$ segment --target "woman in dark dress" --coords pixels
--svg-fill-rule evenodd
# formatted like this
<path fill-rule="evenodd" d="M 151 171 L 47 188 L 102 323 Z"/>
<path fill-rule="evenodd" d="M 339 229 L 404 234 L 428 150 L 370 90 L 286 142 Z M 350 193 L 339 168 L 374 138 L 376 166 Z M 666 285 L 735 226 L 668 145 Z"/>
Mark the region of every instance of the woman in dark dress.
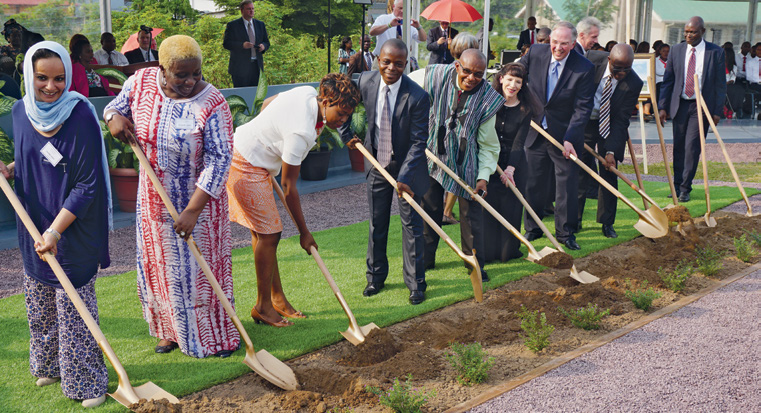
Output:
<path fill-rule="evenodd" d="M 32 46 L 25 56 L 24 65 L 25 97 L 14 104 L 12 113 L 15 148 L 15 162 L 7 166 L 0 163 L 0 173 L 7 177 L 15 177 L 15 191 L 22 205 L 42 235 L 42 242 L 35 242 L 18 218 L 19 247 L 24 265 L 24 295 L 30 330 L 30 371 L 39 386 L 50 385 L 60 380 L 65 397 L 82 401 L 83 407 L 95 407 L 104 401 L 108 382 L 108 375 L 101 350 L 48 264 L 39 259 L 45 252 L 52 252 L 96 321 L 98 314 L 94 285 L 97 269 L 109 267 L 108 234 L 110 223 L 110 188 L 102 136 L 93 105 L 79 93 L 68 91 L 72 73 L 69 55 L 61 45 L 47 41 Z"/>
<path fill-rule="evenodd" d="M 495 124 L 501 147 L 498 164 L 504 172 L 501 176 L 498 172 L 491 176 L 487 188 L 489 196 L 485 199 L 511 224 L 520 232 L 523 209 L 522 205 L 505 183 L 510 180 L 521 192 L 525 189 L 527 166 L 524 150 L 524 145 L 532 116 L 538 112 L 538 101 L 529 89 L 523 87 L 526 76 L 526 70 L 522 63 L 509 63 L 503 67 L 492 83 L 493 87 L 505 97 L 506 101 L 503 107 L 497 112 Z M 485 258 L 487 262 L 498 260 L 503 262 L 523 256 L 520 250 L 520 241 L 516 238 L 490 214 L 485 214 L 484 222 Z"/>

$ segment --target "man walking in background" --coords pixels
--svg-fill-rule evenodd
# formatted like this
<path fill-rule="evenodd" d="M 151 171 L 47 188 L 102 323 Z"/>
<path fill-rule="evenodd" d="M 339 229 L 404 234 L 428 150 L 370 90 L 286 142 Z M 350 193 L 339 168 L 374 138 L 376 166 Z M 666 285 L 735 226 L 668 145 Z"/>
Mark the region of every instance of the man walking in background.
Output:
<path fill-rule="evenodd" d="M 243 0 L 240 5 L 241 18 L 232 21 L 227 24 L 224 35 L 223 47 L 230 51 L 230 57 L 228 71 L 232 78 L 234 87 L 258 86 L 260 73 L 263 69 L 263 54 L 269 49 L 270 44 L 264 22 L 254 19 L 254 5 L 252 0 Z"/>

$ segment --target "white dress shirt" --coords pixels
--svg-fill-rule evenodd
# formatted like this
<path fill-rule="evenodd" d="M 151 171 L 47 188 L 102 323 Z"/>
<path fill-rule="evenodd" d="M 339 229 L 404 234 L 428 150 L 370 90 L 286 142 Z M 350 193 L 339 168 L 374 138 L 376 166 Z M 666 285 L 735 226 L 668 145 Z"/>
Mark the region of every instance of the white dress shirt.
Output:
<path fill-rule="evenodd" d="M 692 53 L 692 49 L 695 49 L 696 65 L 695 72 L 698 76 L 699 83 L 702 91 L 703 75 L 703 69 L 705 53 L 705 40 L 701 40 L 698 46 L 694 47 L 688 44 L 685 55 L 684 66 L 685 79 L 681 94 L 682 99 L 693 100 L 695 99 L 695 95 L 688 97 L 685 92 L 686 85 L 687 81 L 686 80 L 689 64 L 690 57 Z"/>
<path fill-rule="evenodd" d="M 152 61 L 156 61 L 151 50 L 146 51 L 145 49 L 139 48 L 140 51 L 144 58 L 147 56 L 148 58 L 144 61 L 148 62 Z M 146 53 L 147 51 L 147 55 Z"/>
<path fill-rule="evenodd" d="M 667 63 L 668 62 L 663 60 L 659 57 L 658 56 L 655 60 L 655 68 L 656 84 L 663 82 L 663 78 L 665 73 L 665 68 Z"/>
<path fill-rule="evenodd" d="M 396 38 L 397 32 L 396 26 L 388 28 L 382 33 L 376 37 L 376 46 L 373 52 L 374 56 L 379 56 L 381 48 L 387 40 Z M 371 28 L 382 26 L 387 26 L 392 20 L 397 19 L 392 13 L 379 16 Z M 412 26 L 410 21 L 410 35 L 412 40 L 418 42 L 418 30 Z"/>
<path fill-rule="evenodd" d="M 590 117 L 591 120 L 599 119 L 599 114 L 601 103 L 602 96 L 607 78 L 611 73 L 610 69 L 610 65 L 606 65 L 606 70 L 596 90 L 594 97 L 594 107 Z M 618 80 L 611 76 L 611 97 L 617 86 Z"/>
<path fill-rule="evenodd" d="M 744 79 L 746 78 L 747 62 L 752 59 L 750 53 L 744 55 L 741 53 L 736 53 L 736 63 L 738 69 L 735 77 Z M 743 64 L 745 58 L 745 68 Z"/>
<path fill-rule="evenodd" d="M 116 50 L 110 51 L 111 55 L 112 61 L 111 65 L 124 66 L 129 64 L 128 60 L 123 54 Z M 94 57 L 99 65 L 108 65 L 108 57 L 109 53 L 102 49 L 100 49 L 94 52 Z"/>
<path fill-rule="evenodd" d="M 746 78 L 749 83 L 757 84 L 761 83 L 761 77 L 759 73 L 760 69 L 759 68 L 759 58 L 757 57 L 747 59 Z"/>
<path fill-rule="evenodd" d="M 382 113 L 385 100 L 384 87 L 386 84 L 382 77 L 379 85 L 376 106 L 376 115 L 375 124 L 379 133 L 381 129 L 381 123 Z M 391 118 L 393 123 L 393 118 L 396 100 L 400 89 L 402 77 L 393 84 L 389 85 L 389 101 Z M 378 147 L 378 141 L 377 143 L 378 136 L 376 136 L 374 144 Z"/>
<path fill-rule="evenodd" d="M 552 58 L 549 65 L 546 79 L 549 79 L 549 77 L 552 71 L 554 61 L 559 63 L 558 70 L 558 82 L 562 74 L 563 70 L 568 58 L 568 54 L 566 57 L 559 61 L 555 60 L 554 55 Z M 556 86 L 557 88 L 557 83 Z M 554 90 L 553 93 L 554 95 Z"/>
<path fill-rule="evenodd" d="M 736 81 L 736 74 L 738 69 L 739 68 L 735 65 L 732 70 L 728 73 L 726 73 L 726 81 L 727 83 Z"/>

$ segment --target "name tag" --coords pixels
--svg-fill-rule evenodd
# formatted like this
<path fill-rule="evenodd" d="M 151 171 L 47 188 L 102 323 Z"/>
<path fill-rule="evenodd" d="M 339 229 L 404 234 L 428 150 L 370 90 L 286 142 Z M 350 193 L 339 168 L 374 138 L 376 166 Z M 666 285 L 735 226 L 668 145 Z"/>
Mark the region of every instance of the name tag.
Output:
<path fill-rule="evenodd" d="M 52 144 L 49 141 L 40 151 L 43 155 L 51 164 L 54 168 L 62 160 L 62 156 Z"/>
<path fill-rule="evenodd" d="M 175 128 L 178 129 L 193 129 L 195 125 L 195 119 L 193 118 L 182 118 L 175 120 Z"/>

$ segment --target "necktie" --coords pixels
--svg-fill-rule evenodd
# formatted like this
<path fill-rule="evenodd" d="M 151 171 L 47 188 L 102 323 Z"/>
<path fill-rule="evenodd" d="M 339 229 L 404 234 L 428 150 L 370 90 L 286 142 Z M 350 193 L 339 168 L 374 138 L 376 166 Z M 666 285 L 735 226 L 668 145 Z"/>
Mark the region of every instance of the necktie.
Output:
<path fill-rule="evenodd" d="M 253 28 L 253 22 L 251 22 L 246 24 L 247 28 L 248 38 L 249 36 L 249 42 L 255 45 L 255 36 Z M 251 58 L 256 58 L 256 54 L 255 47 L 251 47 Z"/>
<path fill-rule="evenodd" d="M 396 25 L 397 35 L 400 39 L 401 37 L 402 39 L 402 30 L 401 25 L 398 25 L 397 27 Z"/>
<path fill-rule="evenodd" d="M 385 168 L 390 163 L 392 150 L 391 137 L 392 126 L 391 125 L 391 114 L 389 98 L 390 89 L 388 85 L 384 85 L 383 89 L 382 89 L 384 97 L 382 108 L 379 137 L 378 148 L 378 162 Z"/>
<path fill-rule="evenodd" d="M 551 65 L 554 65 L 548 77 L 546 101 L 549 101 L 551 97 L 558 80 L 558 73 L 560 62 L 551 62 Z M 546 130 L 547 126 L 546 117 L 544 117 L 542 121 L 542 125 Z"/>
<path fill-rule="evenodd" d="M 534 34 L 535 34 L 534 30 L 530 30 L 530 43 L 532 46 L 535 42 Z"/>
<path fill-rule="evenodd" d="M 150 56 L 150 50 L 145 53 L 145 60 L 146 62 L 150 62 L 151 61 Z"/>
<path fill-rule="evenodd" d="M 112 52 L 108 52 L 108 64 L 111 65 L 113 64 L 112 56 Z"/>
<path fill-rule="evenodd" d="M 743 69 L 742 69 L 744 73 L 746 70 L 746 56 L 743 56 Z"/>
<path fill-rule="evenodd" d="M 366 52 L 365 56 L 366 64 L 366 68 L 365 70 L 369 71 L 372 67 L 372 55 L 370 52 Z"/>
<path fill-rule="evenodd" d="M 599 132 L 603 139 L 607 139 L 610 133 L 610 100 L 612 93 L 612 84 L 611 75 L 607 75 L 600 104 L 599 121 Z"/>
<path fill-rule="evenodd" d="M 694 46 L 691 50 L 691 54 L 689 60 L 688 65 L 685 82 L 685 93 L 688 98 L 694 97 L 694 79 L 696 64 L 696 59 L 695 50 Z"/>

